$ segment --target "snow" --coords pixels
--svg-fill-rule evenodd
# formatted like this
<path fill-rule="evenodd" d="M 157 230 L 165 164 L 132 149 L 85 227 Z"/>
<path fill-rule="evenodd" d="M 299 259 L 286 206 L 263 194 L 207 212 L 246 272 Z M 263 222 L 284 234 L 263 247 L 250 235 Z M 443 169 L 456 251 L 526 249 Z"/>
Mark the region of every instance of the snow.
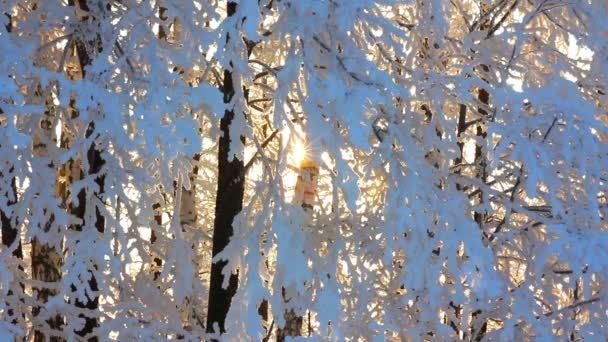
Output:
<path fill-rule="evenodd" d="M 227 17 L 225 1 L 126 1 L 105 7 L 90 5 L 90 11 L 48 2 L 34 9 L 28 1 L 3 1 L 2 13 L 11 13 L 11 33 L 7 15 L 0 15 L 0 135 L 0 210 L 3 216 L 3 240 L 15 230 L 19 238 L 0 248 L 0 336 L 25 337 L 38 328 L 45 335 L 57 333 L 74 340 L 88 317 L 99 320 L 94 332 L 101 340 L 116 339 L 256 340 L 275 336 L 289 309 L 302 318 L 305 331 L 289 340 L 478 339 L 591 339 L 605 337 L 608 263 L 607 207 L 608 133 L 606 85 L 608 81 L 608 9 L 601 1 L 562 4 L 517 2 L 511 13 L 511 2 L 427 1 L 238 1 L 236 13 Z M 224 251 L 211 258 L 218 172 L 217 149 L 220 119 L 231 111 L 229 159 L 247 163 L 243 207 L 232 223 L 234 233 Z M 238 289 L 230 304 L 225 334 L 207 334 L 206 317 L 210 264 L 225 259 L 224 280 L 238 273 Z M 293 194 L 297 177 L 311 176 L 298 165 L 304 156 L 319 165 L 314 204 L 299 203 Z M 59 280 L 48 281 L 31 270 L 33 241 L 55 251 L 44 256 L 57 265 Z M 84 44 L 92 64 L 80 67 L 73 43 Z M 63 329 L 54 329 L 45 321 L 56 314 L 63 316 Z M 235 94 L 223 94 L 223 76 L 231 77 Z M 268 321 L 263 323 L 258 310 L 264 299 L 269 303 Z M 100 300 L 95 310 L 78 307 L 75 301 L 90 302 Z M 97 150 L 104 164 L 93 168 Z M 49 289 L 49 299 L 36 295 Z M 158 37 L 161 25 L 167 37 Z"/>

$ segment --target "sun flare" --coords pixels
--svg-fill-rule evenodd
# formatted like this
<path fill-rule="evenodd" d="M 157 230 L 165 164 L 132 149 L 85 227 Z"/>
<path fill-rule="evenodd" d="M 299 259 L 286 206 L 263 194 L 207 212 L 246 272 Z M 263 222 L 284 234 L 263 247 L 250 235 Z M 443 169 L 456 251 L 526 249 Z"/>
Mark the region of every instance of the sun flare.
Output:
<path fill-rule="evenodd" d="M 295 163 L 295 165 L 299 167 L 304 159 L 306 158 L 306 145 L 301 141 L 296 141 L 293 147 L 293 156 Z"/>

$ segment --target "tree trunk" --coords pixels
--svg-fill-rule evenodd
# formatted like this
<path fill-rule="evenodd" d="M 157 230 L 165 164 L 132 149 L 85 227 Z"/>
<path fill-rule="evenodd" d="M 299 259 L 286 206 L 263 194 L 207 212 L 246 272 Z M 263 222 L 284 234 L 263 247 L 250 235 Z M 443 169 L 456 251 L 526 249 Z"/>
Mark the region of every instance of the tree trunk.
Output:
<path fill-rule="evenodd" d="M 101 52 L 100 37 L 98 36 L 92 41 L 86 42 L 79 38 L 74 41 L 82 77 L 84 79 L 86 75 L 86 67 L 92 64 L 92 59 L 88 47 L 92 48 L 97 52 Z M 79 179 L 83 176 L 98 174 L 105 162 L 101 156 L 101 151 L 96 148 L 93 142 L 87 152 L 87 159 L 89 166 L 89 170 L 82 170 L 79 166 L 77 169 L 72 168 L 74 180 Z M 78 195 L 78 206 L 70 208 L 71 214 L 81 219 L 83 223 L 72 228 L 78 231 L 82 231 L 88 225 L 85 221 L 85 215 L 87 203 L 87 193 L 83 188 Z M 99 324 L 96 318 L 80 315 L 78 316 L 85 319 L 85 325 L 82 330 L 75 332 L 80 336 L 84 337 L 94 333 L 95 329 Z M 87 294 L 87 299 L 84 303 L 78 299 L 75 300 L 76 307 L 93 311 L 98 309 L 99 305 L 99 299 L 97 295 Z M 90 234 L 103 233 L 105 228 L 105 219 L 97 207 L 94 212 L 96 212 L 94 226 L 97 229 Z M 99 175 L 94 179 L 99 189 L 100 190 L 93 195 L 101 199 L 104 192 L 104 185 L 105 175 Z M 88 13 L 90 11 L 86 0 L 78 0 L 76 4 L 73 0 L 69 0 L 69 5 L 78 7 L 79 9 Z M 90 270 L 91 276 L 89 283 L 89 288 L 96 293 L 99 289 L 93 270 Z M 92 122 L 87 128 L 85 135 L 88 138 L 95 133 L 95 126 Z M 87 340 L 93 342 L 99 339 L 95 336 L 90 336 Z M 65 142 L 67 147 L 70 142 Z M 91 20 L 96 21 L 95 16 Z M 97 270 L 97 264 L 93 267 Z M 75 289 L 74 284 L 71 289 Z M 74 163 L 72 161 L 67 164 Z"/>
<path fill-rule="evenodd" d="M 9 217 L 0 209 L 0 219 L 2 230 L 2 244 L 7 248 L 13 245 L 16 240 L 18 240 L 16 249 L 12 253 L 12 255 L 19 259 L 23 258 L 22 246 L 21 241 L 19 235 L 19 230 L 13 226 L 13 217 Z M 16 181 L 13 177 L 10 182 L 11 184 L 10 188 L 10 192 L 11 193 L 7 192 L 1 196 L 8 198 L 7 205 L 9 207 L 17 203 L 17 194 Z M 0 178 L 2 175 L 0 172 Z"/>
<path fill-rule="evenodd" d="M 32 276 L 34 280 L 49 283 L 55 283 L 60 281 L 62 276 L 61 268 L 63 260 L 61 254 L 56 250 L 54 246 L 40 242 L 34 237 L 32 240 L 31 254 L 32 270 Z M 41 122 L 42 133 L 50 137 L 53 133 L 53 111 L 51 102 L 47 97 L 46 104 L 46 117 Z M 45 303 L 52 297 L 58 294 L 57 290 L 46 288 L 48 287 L 33 287 L 33 290 L 39 303 Z M 34 136 L 33 145 L 34 155 L 37 157 L 44 157 L 46 153 L 46 145 L 38 136 Z M 46 320 L 50 330 L 60 331 L 63 324 L 63 318 L 59 315 L 55 315 Z M 34 329 L 34 342 L 40 342 L 47 341 L 46 337 L 42 331 Z M 41 311 L 41 307 L 32 307 L 32 313 L 34 317 L 38 316 Z M 66 198 L 65 193 L 62 192 L 60 187 L 56 187 L 56 195 L 61 198 Z M 45 231 L 49 230 L 55 217 L 51 216 L 49 222 L 46 224 Z M 53 336 L 49 338 L 51 342 L 62 341 L 61 338 Z M 54 165 L 49 165 L 49 170 L 55 171 Z"/>
<path fill-rule="evenodd" d="M 23 259 L 22 245 L 19 234 L 20 232 L 13 224 L 14 221 L 16 225 L 20 224 L 15 220 L 14 215 L 10 217 L 5 214 L 1 209 L 0 211 L 0 218 L 2 238 L 2 244 L 7 248 L 12 247 L 16 240 L 17 245 L 13 251 L 12 256 L 18 259 Z M 9 207 L 13 205 L 17 202 L 17 195 L 16 182 L 15 178 L 11 178 L 9 192 L 0 195 L 5 197 L 8 199 L 7 204 Z M 19 283 L 20 290 L 14 288 L 16 284 L 14 281 L 9 284 L 9 289 L 7 292 L 7 297 L 14 296 L 16 290 L 19 297 L 19 292 L 23 292 L 24 287 L 23 283 Z M 14 310 L 10 308 L 13 304 L 11 303 L 6 303 L 8 308 L 6 313 L 8 317 L 12 317 L 14 314 Z M 12 324 L 17 324 L 20 320 L 15 316 L 11 321 Z M 24 270 L 20 265 L 17 269 Z M 0 172 L 0 178 L 4 177 Z"/>
<path fill-rule="evenodd" d="M 19 234 L 19 230 L 14 226 L 13 222 L 17 225 L 19 224 L 14 217 L 14 213 L 10 218 L 7 214 L 0 210 L 0 219 L 2 238 L 2 244 L 7 248 L 11 247 L 17 240 L 17 245 L 15 249 L 12 253 L 13 256 L 19 259 L 23 259 L 22 245 Z M 7 206 L 11 206 L 17 203 L 17 193 L 16 180 L 12 175 L 14 170 L 12 167 L 9 171 L 9 175 L 4 175 L 0 172 L 0 179 L 5 177 L 10 179 L 10 188 L 5 192 L 0 195 L 1 196 L 7 198 Z M 9 34 L 12 30 L 12 17 L 8 14 L 4 13 L 8 18 L 8 24 L 6 25 L 6 29 Z M 7 309 L 7 316 L 13 316 L 14 312 L 12 309 Z M 6 296 L 13 296 L 14 292 L 13 289 L 9 289 Z M 10 322 L 16 325 L 19 319 L 15 318 Z M 23 290 L 23 284 L 20 283 L 21 290 Z M 4 113 L 0 108 L 0 114 Z M 9 286 L 14 286 L 14 284 L 10 284 Z M 19 270 L 23 270 L 20 266 Z M 10 304 L 6 305 L 10 307 Z"/>
<path fill-rule="evenodd" d="M 305 157 L 300 163 L 299 167 L 300 173 L 298 176 L 295 191 L 296 192 L 294 202 L 300 204 L 305 212 L 311 216 L 316 199 L 317 191 L 317 182 L 319 174 L 319 167 L 316 162 Z M 285 341 L 286 336 L 302 336 L 302 331 L 304 320 L 302 316 L 298 316 L 293 309 L 285 310 L 284 317 L 286 322 L 285 327 L 277 329 L 277 342 Z M 289 301 L 291 296 L 287 292 L 284 287 L 282 293 L 285 302 Z M 303 220 L 302 224 L 308 224 L 307 220 Z M 309 335 L 311 334 L 309 321 Z"/>
<path fill-rule="evenodd" d="M 162 229 L 164 205 L 159 202 L 153 204 L 152 208 L 154 211 L 154 226 L 150 227 L 150 243 L 152 247 L 158 240 L 156 229 Z M 149 269 L 155 282 L 161 277 L 163 261 L 161 257 L 158 253 L 153 252 L 151 247 L 150 257 L 151 255 L 152 263 Z M 165 7 L 159 6 L 159 17 L 163 22 L 169 18 L 165 15 L 167 9 Z M 158 38 L 167 40 L 167 35 L 162 25 L 159 25 Z M 162 188 L 162 195 L 163 199 L 166 199 L 166 192 Z M 163 201 L 166 205 L 166 200 Z"/>
<path fill-rule="evenodd" d="M 213 237 L 212 257 L 214 257 L 227 246 L 233 233 L 233 221 L 236 215 L 241 211 L 244 192 L 244 179 L 245 173 L 243 161 L 235 157 L 229 160 L 230 138 L 230 126 L 235 114 L 233 109 L 228 109 L 221 120 L 220 127 L 222 134 L 219 141 L 218 162 L 218 180 Z M 206 330 L 210 333 L 214 332 L 216 323 L 219 327 L 219 332 L 223 334 L 226 330 L 225 321 L 232 299 L 237 290 L 238 274 L 230 274 L 229 284 L 225 290 L 222 286 L 224 279 L 222 272 L 227 262 L 221 260 L 216 262 L 212 262 L 210 280 L 207 322 Z M 224 75 L 222 91 L 224 95 L 224 103 L 229 103 L 235 94 L 231 71 L 224 70 Z M 237 3 L 228 1 L 227 10 L 227 16 L 235 15 Z"/>
<path fill-rule="evenodd" d="M 483 153 L 482 147 L 479 143 L 475 143 L 475 159 L 474 164 L 476 165 L 477 169 L 475 176 L 480 179 L 483 184 L 487 184 L 487 178 L 486 169 L 487 161 Z M 477 331 L 475 328 L 482 312 L 481 310 L 476 310 L 472 315 L 471 327 L 470 329 L 471 339 L 478 341 L 482 340 L 487 331 L 487 320 L 482 322 Z M 474 218 L 485 238 L 486 234 L 484 228 L 487 218 L 487 213 L 474 212 Z M 489 93 L 484 89 L 478 89 L 478 100 L 485 105 L 489 105 Z M 486 141 L 487 135 L 485 127 L 480 124 L 476 129 L 476 135 Z M 480 189 L 477 199 L 478 204 L 483 203 L 483 191 Z M 478 112 L 486 117 L 489 114 L 483 108 L 479 107 Z M 489 71 L 487 65 L 481 65 L 481 67 L 485 72 Z"/>

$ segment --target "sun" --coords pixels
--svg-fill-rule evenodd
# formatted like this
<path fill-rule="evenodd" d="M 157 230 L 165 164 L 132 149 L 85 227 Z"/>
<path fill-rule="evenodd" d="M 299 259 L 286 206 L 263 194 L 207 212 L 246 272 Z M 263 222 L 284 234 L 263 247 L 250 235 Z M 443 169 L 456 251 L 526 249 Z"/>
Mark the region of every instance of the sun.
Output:
<path fill-rule="evenodd" d="M 304 159 L 306 158 L 306 146 L 304 142 L 300 141 L 297 140 L 294 145 L 292 151 L 294 160 L 296 165 L 299 167 Z"/>

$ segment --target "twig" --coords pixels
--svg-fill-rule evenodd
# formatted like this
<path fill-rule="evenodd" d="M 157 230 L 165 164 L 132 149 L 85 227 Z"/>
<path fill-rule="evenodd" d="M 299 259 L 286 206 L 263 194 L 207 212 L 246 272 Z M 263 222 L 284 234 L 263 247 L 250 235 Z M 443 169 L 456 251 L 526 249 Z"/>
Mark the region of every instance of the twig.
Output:
<path fill-rule="evenodd" d="M 555 311 L 550 311 L 544 314 L 547 317 L 551 316 L 555 314 L 558 314 L 562 312 L 570 309 L 574 309 L 581 306 L 589 304 L 591 304 L 600 300 L 600 298 L 599 297 L 595 297 L 587 300 L 579 301 L 577 302 L 560 309 Z"/>
<path fill-rule="evenodd" d="M 278 129 L 277 129 L 272 132 L 270 136 L 269 136 L 262 142 L 261 147 L 263 148 L 267 146 L 272 139 L 276 136 L 279 131 Z M 258 155 L 259 154 L 259 150 L 258 149 L 253 157 L 245 164 L 244 170 L 245 174 L 251 166 Z"/>

